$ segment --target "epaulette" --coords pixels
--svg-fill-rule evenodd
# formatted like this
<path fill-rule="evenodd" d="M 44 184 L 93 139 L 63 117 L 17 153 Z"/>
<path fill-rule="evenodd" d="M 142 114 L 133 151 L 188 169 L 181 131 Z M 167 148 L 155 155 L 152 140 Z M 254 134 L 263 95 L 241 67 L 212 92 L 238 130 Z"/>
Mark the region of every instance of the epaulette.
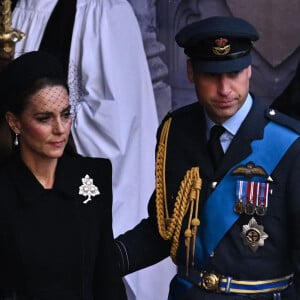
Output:
<path fill-rule="evenodd" d="M 169 114 L 173 117 L 181 115 L 185 115 L 186 113 L 190 113 L 196 110 L 196 111 L 200 109 L 201 105 L 200 105 L 199 101 L 192 103 L 185 106 L 179 108 L 173 111 L 169 112 Z"/>
<path fill-rule="evenodd" d="M 162 129 L 164 125 L 169 119 L 180 118 L 186 118 L 190 119 L 193 113 L 194 115 L 194 113 L 198 114 L 201 107 L 200 103 L 197 100 L 197 102 L 184 106 L 172 111 L 169 111 L 162 120 L 160 124 L 159 128 L 157 132 L 157 137 L 159 137 Z"/>
<path fill-rule="evenodd" d="M 172 117 L 172 111 L 169 111 L 164 117 L 161 122 L 161 124 L 164 124 L 168 119 Z"/>
<path fill-rule="evenodd" d="M 189 119 L 191 116 L 191 114 L 196 113 L 198 114 L 201 109 L 201 106 L 199 102 L 198 101 L 188 105 L 175 109 L 177 110 L 170 111 L 166 114 L 161 123 L 162 124 L 167 120 L 170 118 L 176 118 L 181 116 L 183 117 L 187 116 Z"/>
<path fill-rule="evenodd" d="M 284 126 L 300 134 L 300 121 L 291 117 L 272 108 L 270 108 L 266 110 L 265 114 L 266 118 L 272 120 L 272 121 Z"/>

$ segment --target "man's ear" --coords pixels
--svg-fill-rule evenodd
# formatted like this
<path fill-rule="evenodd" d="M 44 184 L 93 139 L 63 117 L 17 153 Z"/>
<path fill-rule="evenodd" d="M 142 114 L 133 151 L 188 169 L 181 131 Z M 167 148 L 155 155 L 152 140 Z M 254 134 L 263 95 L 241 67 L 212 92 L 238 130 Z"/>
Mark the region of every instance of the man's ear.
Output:
<path fill-rule="evenodd" d="M 193 83 L 194 83 L 194 75 L 192 63 L 190 58 L 189 60 L 188 58 L 187 63 L 187 75 L 189 80 Z"/>
<path fill-rule="evenodd" d="M 251 78 L 252 74 L 252 67 L 250 64 L 248 67 L 248 74 L 249 80 Z"/>

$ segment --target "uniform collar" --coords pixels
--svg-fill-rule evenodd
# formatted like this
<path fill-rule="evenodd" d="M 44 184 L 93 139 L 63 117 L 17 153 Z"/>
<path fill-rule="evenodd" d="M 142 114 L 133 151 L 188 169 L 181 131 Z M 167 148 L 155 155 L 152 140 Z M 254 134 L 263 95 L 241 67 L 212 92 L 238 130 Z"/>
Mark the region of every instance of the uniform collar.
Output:
<path fill-rule="evenodd" d="M 248 114 L 252 106 L 253 102 L 252 96 L 249 93 L 242 107 L 232 116 L 232 117 L 227 120 L 222 124 L 221 124 L 226 130 L 229 133 L 233 136 L 235 135 Z M 206 112 L 205 111 L 205 115 L 207 123 L 207 131 L 206 133 L 208 139 L 209 135 L 210 130 L 215 124 L 208 116 Z"/>
<path fill-rule="evenodd" d="M 237 132 L 243 122 L 247 116 L 252 106 L 253 102 L 252 96 L 249 93 L 248 95 L 245 102 L 239 110 L 230 118 L 224 122 L 223 126 L 226 130 L 234 136 Z"/>

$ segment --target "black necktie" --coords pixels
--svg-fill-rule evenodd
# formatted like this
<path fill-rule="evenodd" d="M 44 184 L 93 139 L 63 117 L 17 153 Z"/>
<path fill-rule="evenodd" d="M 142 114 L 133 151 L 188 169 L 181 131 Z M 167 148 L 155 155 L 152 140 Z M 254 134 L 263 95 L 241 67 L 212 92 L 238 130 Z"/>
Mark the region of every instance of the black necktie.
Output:
<path fill-rule="evenodd" d="M 215 125 L 211 128 L 210 133 L 210 137 L 208 142 L 208 146 L 209 152 L 211 156 L 212 161 L 215 169 L 217 168 L 220 162 L 224 155 L 224 152 L 222 148 L 220 140 L 220 136 L 224 133 L 225 129 L 221 126 L 219 125 Z"/>

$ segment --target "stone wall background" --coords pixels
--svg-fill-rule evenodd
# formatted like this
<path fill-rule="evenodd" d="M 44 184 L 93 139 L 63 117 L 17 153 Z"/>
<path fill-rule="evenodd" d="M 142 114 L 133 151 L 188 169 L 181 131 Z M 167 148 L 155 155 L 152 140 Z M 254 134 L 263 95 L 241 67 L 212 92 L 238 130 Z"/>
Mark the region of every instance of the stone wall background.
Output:
<path fill-rule="evenodd" d="M 245 18 L 258 28 L 261 38 L 255 45 L 253 53 L 253 74 L 251 82 L 251 90 L 256 96 L 269 104 L 282 93 L 294 76 L 300 57 L 300 24 L 297 20 L 300 13 L 300 0 L 292 0 L 286 1 L 276 0 L 155 0 L 128 0 L 132 5 L 140 25 L 151 74 L 158 111 L 159 120 L 169 111 L 197 100 L 192 85 L 186 78 L 186 58 L 181 48 L 177 47 L 174 38 L 177 31 L 185 25 L 196 20 L 215 15 L 232 15 Z"/>

